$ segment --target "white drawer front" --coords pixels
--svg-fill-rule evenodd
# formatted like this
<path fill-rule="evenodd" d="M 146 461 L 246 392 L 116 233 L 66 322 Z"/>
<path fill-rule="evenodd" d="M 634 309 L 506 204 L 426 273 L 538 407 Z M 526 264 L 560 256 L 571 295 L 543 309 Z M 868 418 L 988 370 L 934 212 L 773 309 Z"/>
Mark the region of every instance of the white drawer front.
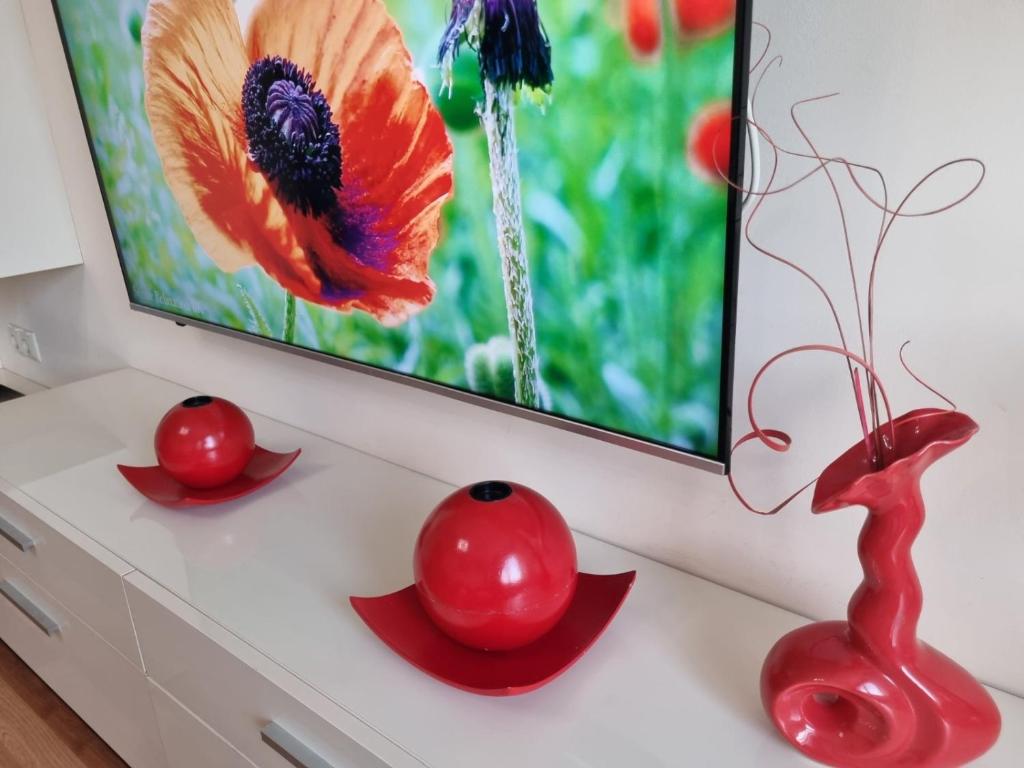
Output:
<path fill-rule="evenodd" d="M 149 677 L 260 768 L 409 768 L 423 765 L 373 730 L 219 627 L 138 572 L 126 578 L 128 598 Z M 316 712 L 325 713 L 337 726 Z"/>
<path fill-rule="evenodd" d="M 0 633 L 0 638 L 19 656 L 133 768 L 164 768 L 163 750 L 144 675 L 90 629 L 79 621 L 53 597 L 5 559 L 0 557 Z M 51 622 L 57 626 L 52 633 L 47 630 Z"/>
<path fill-rule="evenodd" d="M 124 593 L 122 577 L 131 570 L 130 566 L 104 550 L 69 525 L 30 500 L 23 497 L 20 504 L 12 496 L 20 496 L 17 491 L 0 488 L 0 555 L 6 558 L 46 590 L 141 670 L 141 660 Z"/>
<path fill-rule="evenodd" d="M 254 764 L 242 755 L 191 713 L 184 708 L 160 687 L 150 682 L 150 690 L 167 756 L 168 768 L 254 768 Z"/>

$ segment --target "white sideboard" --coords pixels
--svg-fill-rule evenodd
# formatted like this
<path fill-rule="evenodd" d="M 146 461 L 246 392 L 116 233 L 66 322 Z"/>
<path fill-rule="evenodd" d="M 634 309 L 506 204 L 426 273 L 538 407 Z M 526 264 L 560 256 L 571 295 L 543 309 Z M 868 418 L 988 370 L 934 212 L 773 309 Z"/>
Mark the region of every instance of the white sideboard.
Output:
<path fill-rule="evenodd" d="M 761 711 L 757 687 L 761 660 L 778 637 L 807 620 L 783 610 L 579 534 L 580 569 L 600 574 L 637 569 L 637 583 L 611 629 L 577 665 L 545 689 L 520 697 L 494 700 L 451 689 L 421 674 L 382 645 L 351 610 L 347 596 L 383 594 L 410 584 L 412 543 L 426 513 L 453 489 L 437 480 L 252 413 L 259 443 L 273 450 L 303 449 L 302 458 L 279 481 L 248 499 L 201 510 L 171 511 L 145 501 L 120 477 L 115 464 L 153 464 L 152 430 L 167 408 L 195 392 L 139 371 L 123 370 L 0 405 L 0 585 L 0 635 L 135 768 L 383 768 L 656 768 L 682 766 L 790 766 L 808 764 L 778 738 Z M 1019 766 L 1024 758 L 1024 700 L 994 690 L 1004 718 L 1003 737 L 978 766 Z"/>

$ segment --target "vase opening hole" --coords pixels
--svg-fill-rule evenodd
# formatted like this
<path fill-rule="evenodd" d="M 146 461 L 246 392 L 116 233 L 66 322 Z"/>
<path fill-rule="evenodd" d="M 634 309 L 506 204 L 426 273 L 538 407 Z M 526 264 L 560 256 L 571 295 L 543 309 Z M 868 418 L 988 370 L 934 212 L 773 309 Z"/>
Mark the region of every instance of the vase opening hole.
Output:
<path fill-rule="evenodd" d="M 803 708 L 805 720 L 818 732 L 846 733 L 856 727 L 858 721 L 862 715 L 862 708 L 852 699 L 835 691 L 823 691 L 812 694 L 805 702 Z"/>
<path fill-rule="evenodd" d="M 470 488 L 469 494 L 474 500 L 487 503 L 500 501 L 505 499 L 512 495 L 512 487 L 507 483 L 495 481 L 489 481 L 476 484 Z"/>
<path fill-rule="evenodd" d="M 809 754 L 833 754 L 836 749 L 849 756 L 862 756 L 876 751 L 888 741 L 889 729 L 887 720 L 874 704 L 863 698 L 838 689 L 819 689 L 801 696 L 799 703 L 792 701 L 799 707 L 799 715 L 790 721 L 800 733 L 787 733 L 791 739 L 795 738 L 803 750 Z"/>
<path fill-rule="evenodd" d="M 182 406 L 186 408 L 198 408 L 210 405 L 213 401 L 212 397 L 205 395 L 201 395 L 188 398 L 182 402 Z"/>

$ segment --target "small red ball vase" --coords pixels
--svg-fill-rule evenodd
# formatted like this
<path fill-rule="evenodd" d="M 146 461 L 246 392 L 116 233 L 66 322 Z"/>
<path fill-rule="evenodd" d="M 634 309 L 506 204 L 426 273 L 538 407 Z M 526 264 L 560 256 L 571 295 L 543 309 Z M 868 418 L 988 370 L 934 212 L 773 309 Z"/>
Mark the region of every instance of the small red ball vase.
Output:
<path fill-rule="evenodd" d="M 205 396 L 195 396 L 187 399 L 170 410 L 157 426 L 154 443 L 158 463 L 167 474 L 186 486 L 199 489 L 217 488 L 233 480 L 241 474 L 253 456 L 256 448 L 254 431 L 250 420 L 242 410 L 232 403 L 222 399 Z"/>
<path fill-rule="evenodd" d="M 883 425 L 882 436 L 896 439 L 882 470 L 870 467 L 863 442 L 856 445 L 831 464 L 817 480 L 812 508 L 816 514 L 856 505 L 869 510 L 857 546 L 865 578 L 849 602 L 847 620 L 811 624 L 785 635 L 770 652 L 762 669 L 761 690 L 763 705 L 779 731 L 800 751 L 821 763 L 846 768 L 958 767 L 977 758 L 994 744 L 1000 731 L 1000 714 L 990 695 L 967 671 L 917 638 L 916 629 L 922 606 L 922 592 L 911 559 L 911 547 L 924 522 L 925 509 L 920 490 L 920 476 L 935 461 L 967 442 L 979 428 L 970 418 L 959 412 L 926 409 L 911 412 L 893 421 L 893 432 Z"/>
<path fill-rule="evenodd" d="M 414 554 L 415 585 L 421 604 L 432 621 L 449 637 L 467 646 L 488 651 L 506 651 L 520 648 L 542 637 L 563 617 L 573 598 L 577 583 L 577 560 L 573 536 L 561 515 L 549 501 L 529 488 L 510 483 L 485 482 L 459 490 L 442 501 L 426 520 L 417 541 Z"/>

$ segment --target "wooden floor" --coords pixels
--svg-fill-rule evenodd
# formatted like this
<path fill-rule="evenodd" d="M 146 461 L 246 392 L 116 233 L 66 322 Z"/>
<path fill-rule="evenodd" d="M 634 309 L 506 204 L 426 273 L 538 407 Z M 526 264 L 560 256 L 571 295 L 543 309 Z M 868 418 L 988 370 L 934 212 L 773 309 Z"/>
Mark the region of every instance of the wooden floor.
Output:
<path fill-rule="evenodd" d="M 0 641 L 0 768 L 129 768 L 126 764 L 50 689 L 5 645 Z"/>

